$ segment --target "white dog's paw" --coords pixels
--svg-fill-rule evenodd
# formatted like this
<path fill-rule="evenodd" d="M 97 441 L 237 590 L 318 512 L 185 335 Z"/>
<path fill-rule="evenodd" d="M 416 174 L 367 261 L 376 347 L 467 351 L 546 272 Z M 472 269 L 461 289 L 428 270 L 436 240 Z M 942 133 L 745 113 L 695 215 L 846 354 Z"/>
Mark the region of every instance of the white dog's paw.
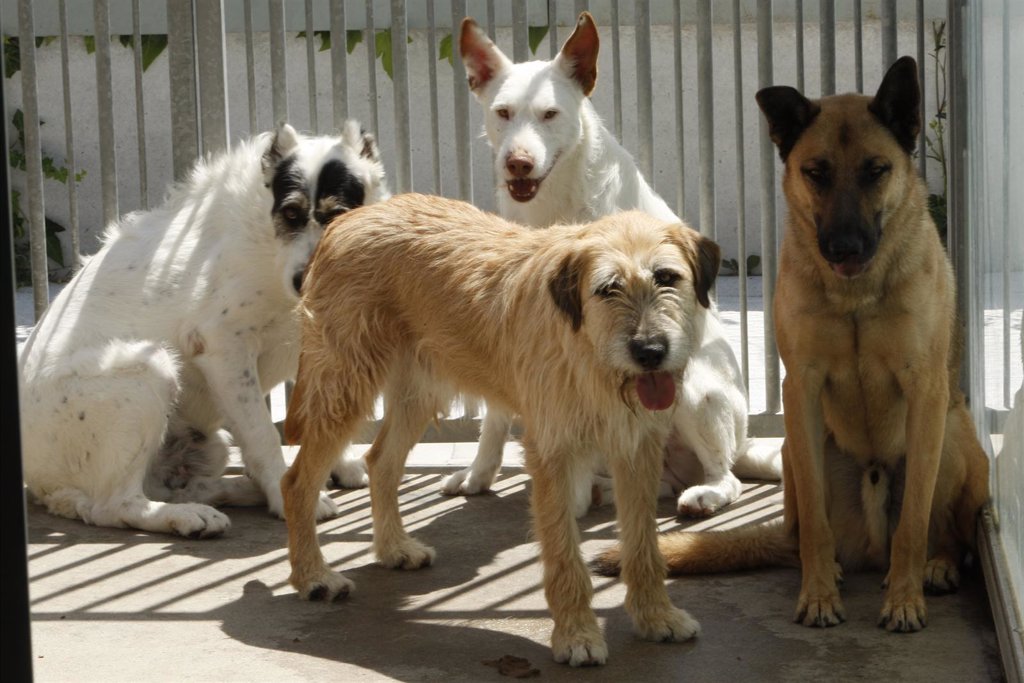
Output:
<path fill-rule="evenodd" d="M 635 620 L 634 627 L 637 634 L 646 640 L 661 642 L 682 642 L 692 639 L 700 633 L 700 624 L 684 610 L 671 606 L 654 614 L 646 616 L 643 621 Z"/>
<path fill-rule="evenodd" d="M 435 561 L 436 553 L 434 549 L 408 536 L 395 544 L 374 543 L 374 550 L 379 563 L 385 567 L 398 568 L 409 570 L 418 569 L 429 566 Z"/>
<path fill-rule="evenodd" d="M 444 479 L 442 483 L 442 492 L 447 495 L 475 495 L 488 491 L 492 482 L 485 481 L 470 467 L 453 473 Z"/>
<path fill-rule="evenodd" d="M 345 598 L 355 589 L 355 584 L 342 574 L 331 569 L 325 564 L 320 571 L 310 578 L 300 579 L 293 575 L 290 581 L 297 590 L 303 600 L 331 602 Z"/>
<path fill-rule="evenodd" d="M 553 632 L 551 643 L 553 655 L 556 662 L 568 664 L 572 667 L 605 665 L 609 651 L 600 630 L 595 626 L 588 628 L 582 628 L 572 632 L 568 632 L 556 626 Z"/>
<path fill-rule="evenodd" d="M 737 479 L 734 486 L 732 482 L 724 481 L 715 485 L 702 485 L 692 486 L 684 490 L 680 495 L 677 502 L 677 511 L 680 516 L 689 517 L 705 517 L 710 516 L 731 503 L 738 497 L 741 491 L 741 485 Z"/>
<path fill-rule="evenodd" d="M 326 492 L 320 492 L 319 498 L 316 511 L 316 519 L 318 522 L 333 518 L 338 515 L 338 509 L 336 504 Z"/>
<path fill-rule="evenodd" d="M 363 458 L 347 458 L 342 456 L 337 459 L 331 470 L 331 479 L 334 484 L 342 488 L 363 488 L 367 486 L 369 482 L 365 462 Z"/>
<path fill-rule="evenodd" d="M 192 538 L 208 538 L 221 535 L 230 527 L 230 520 L 226 515 L 207 505 L 183 503 L 185 504 L 168 504 L 161 509 L 160 515 L 167 526 L 167 530 L 182 536 Z"/>

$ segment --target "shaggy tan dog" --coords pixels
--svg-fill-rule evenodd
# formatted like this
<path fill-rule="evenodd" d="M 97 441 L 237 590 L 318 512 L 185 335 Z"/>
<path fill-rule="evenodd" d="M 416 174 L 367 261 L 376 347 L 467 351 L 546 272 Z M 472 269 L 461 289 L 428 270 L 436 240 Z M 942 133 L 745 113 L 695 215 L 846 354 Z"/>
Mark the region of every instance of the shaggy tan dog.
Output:
<path fill-rule="evenodd" d="M 544 568 L 544 589 L 555 623 L 551 641 L 556 661 L 578 665 L 605 663 L 608 651 L 591 607 L 592 585 L 579 551 L 579 534 L 572 510 L 574 482 L 593 470 L 592 457 L 606 457 L 613 473 L 627 589 L 626 606 L 641 637 L 661 641 L 685 641 L 698 633 L 698 622 L 670 603 L 664 586 L 665 566 L 657 548 L 655 509 L 665 441 L 671 425 L 677 385 L 700 329 L 719 261 L 719 247 L 681 224 L 669 224 L 638 212 L 621 213 L 591 224 L 532 231 L 453 200 L 410 194 L 350 214 L 331 225 L 311 263 L 303 293 L 304 319 L 300 368 L 286 426 L 287 439 L 303 444 L 294 464 L 282 480 L 292 569 L 290 580 L 304 599 L 331 600 L 348 594 L 353 583 L 326 565 L 317 541 L 315 505 L 336 453 L 354 434 L 383 391 L 387 411 L 377 438 L 366 457 L 370 479 L 375 553 L 383 566 L 416 569 L 433 563 L 434 551 L 405 533 L 396 496 L 408 452 L 457 391 L 469 392 L 522 416 L 527 469 L 533 480 L 532 510 Z"/>

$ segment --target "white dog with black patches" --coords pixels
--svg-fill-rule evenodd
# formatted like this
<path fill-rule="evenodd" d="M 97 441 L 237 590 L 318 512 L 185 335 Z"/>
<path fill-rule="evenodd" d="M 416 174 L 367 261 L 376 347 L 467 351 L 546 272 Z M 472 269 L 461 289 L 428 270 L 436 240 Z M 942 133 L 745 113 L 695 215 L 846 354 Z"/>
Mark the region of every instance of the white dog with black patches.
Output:
<path fill-rule="evenodd" d="M 590 13 L 583 12 L 573 34 L 553 60 L 512 63 L 470 17 L 462 22 L 460 47 L 471 90 L 483 108 L 486 136 L 494 152 L 499 213 L 505 218 L 539 229 L 560 223 L 588 222 L 623 210 L 638 209 L 670 223 L 682 222 L 645 181 L 630 155 L 604 126 L 589 100 L 597 78 L 598 33 Z M 704 469 L 701 484 L 683 489 L 678 498 L 678 513 L 691 516 L 706 516 L 737 499 L 742 489 L 736 475 L 780 480 L 781 460 L 778 450 L 753 448 L 747 438 L 748 407 L 738 364 L 713 306 L 701 314 L 703 331 L 701 347 L 690 357 L 680 388 L 674 431 L 667 453 L 664 493 L 679 484 L 678 473 Z M 475 494 L 489 488 L 498 472 L 512 417 L 489 406 L 482 428 L 479 451 L 473 465 L 450 476 L 442 486 L 447 494 Z M 577 492 L 576 512 L 581 515 L 590 504 L 591 487 L 584 481 Z"/>
<path fill-rule="evenodd" d="M 284 515 L 279 481 L 286 468 L 278 435 L 264 401 L 267 391 L 297 373 L 299 333 L 296 309 L 304 270 L 328 221 L 346 210 L 389 197 L 374 139 L 350 121 L 339 136 L 301 136 L 289 124 L 236 145 L 231 151 L 199 162 L 187 181 L 173 187 L 161 208 L 127 215 L 107 228 L 103 245 L 53 302 L 26 342 L 20 357 L 25 482 L 32 496 L 54 514 L 101 526 L 127 527 L 198 537 L 217 536 L 229 527 L 229 517 L 210 506 L 267 504 L 272 514 Z M 226 428 L 240 448 L 248 477 L 223 477 L 229 447 L 221 428 Z M 332 475 L 346 486 L 366 484 L 362 461 L 338 461 Z M 331 498 L 321 494 L 317 515 L 322 519 L 336 512 Z"/>

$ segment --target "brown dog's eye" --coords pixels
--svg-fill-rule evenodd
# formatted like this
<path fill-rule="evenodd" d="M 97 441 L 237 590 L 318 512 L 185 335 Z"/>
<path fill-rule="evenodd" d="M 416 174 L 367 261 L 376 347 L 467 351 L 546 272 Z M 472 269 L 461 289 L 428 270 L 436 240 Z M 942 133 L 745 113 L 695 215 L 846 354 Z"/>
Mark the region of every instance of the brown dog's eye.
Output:
<path fill-rule="evenodd" d="M 552 120 L 560 113 L 556 110 L 547 110 L 543 116 L 544 120 Z"/>
<path fill-rule="evenodd" d="M 658 270 L 654 272 L 654 282 L 660 287 L 674 287 L 682 277 L 677 273 L 670 270 Z"/>
<path fill-rule="evenodd" d="M 604 298 L 609 298 L 613 296 L 621 290 L 621 286 L 618 282 L 612 281 L 599 288 L 596 292 L 597 296 Z"/>
<path fill-rule="evenodd" d="M 506 108 L 502 108 L 495 110 L 498 117 L 504 120 L 509 120 L 510 116 L 509 110 Z"/>
<path fill-rule="evenodd" d="M 886 172 L 890 170 L 890 167 L 886 165 L 877 165 L 870 168 L 868 172 L 869 178 L 872 180 L 877 180 L 883 176 Z"/>
<path fill-rule="evenodd" d="M 818 186 L 827 186 L 830 180 L 829 174 L 827 169 L 819 166 L 809 166 L 801 169 L 804 176 L 811 182 Z"/>

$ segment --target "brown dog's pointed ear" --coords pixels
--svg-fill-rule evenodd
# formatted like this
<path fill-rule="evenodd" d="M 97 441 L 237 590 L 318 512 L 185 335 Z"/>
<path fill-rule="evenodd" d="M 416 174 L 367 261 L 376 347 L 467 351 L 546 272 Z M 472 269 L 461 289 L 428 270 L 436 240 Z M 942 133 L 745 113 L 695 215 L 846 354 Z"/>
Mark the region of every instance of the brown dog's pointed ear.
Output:
<path fill-rule="evenodd" d="M 467 17 L 462 20 L 459 45 L 461 57 L 465 67 L 470 90 L 477 93 L 491 81 L 494 76 L 506 68 L 511 63 L 508 59 L 471 17 Z"/>
<path fill-rule="evenodd" d="M 720 268 L 721 261 L 720 248 L 718 244 L 706 237 L 698 235 L 696 239 L 696 250 L 695 257 L 691 262 L 694 274 L 694 286 L 698 301 L 704 308 L 710 308 L 710 300 L 709 293 L 715 282 Z"/>
<path fill-rule="evenodd" d="M 803 132 L 811 123 L 820 111 L 820 107 L 805 97 L 794 88 L 787 86 L 771 86 L 756 92 L 756 100 L 768 123 L 770 136 L 777 147 L 781 158 L 784 163 L 792 148 Z"/>
<path fill-rule="evenodd" d="M 891 131 L 900 145 L 910 154 L 914 151 L 921 124 L 920 101 L 920 87 L 916 62 L 912 57 L 904 56 L 897 60 L 888 70 L 874 98 L 868 106 L 869 110 Z"/>
<path fill-rule="evenodd" d="M 549 283 L 549 290 L 556 305 L 569 319 L 574 332 L 579 330 L 582 324 L 583 312 L 582 286 L 584 267 L 584 258 L 579 254 L 569 254 L 562 262 L 558 270 Z"/>
<path fill-rule="evenodd" d="M 597 29 L 592 16 L 589 12 L 584 11 L 579 16 L 576 29 L 563 46 L 557 59 L 564 72 L 580 86 L 585 96 L 589 96 L 595 87 L 597 78 L 597 61 L 599 49 L 599 39 Z"/>

